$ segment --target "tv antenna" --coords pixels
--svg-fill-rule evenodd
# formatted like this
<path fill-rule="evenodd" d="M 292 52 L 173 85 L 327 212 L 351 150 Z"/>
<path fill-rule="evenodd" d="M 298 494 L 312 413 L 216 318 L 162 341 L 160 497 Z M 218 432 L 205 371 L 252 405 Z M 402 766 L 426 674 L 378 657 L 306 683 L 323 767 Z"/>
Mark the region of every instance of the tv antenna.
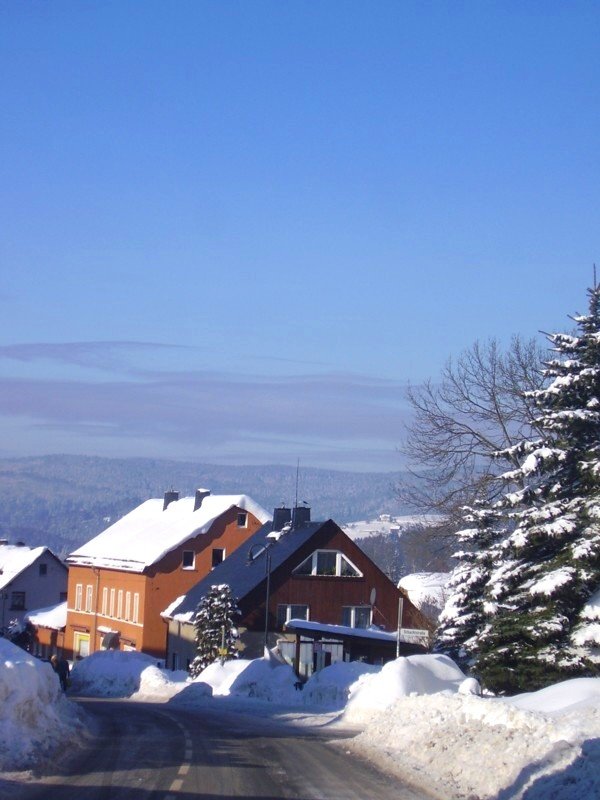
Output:
<path fill-rule="evenodd" d="M 300 460 L 298 457 L 297 464 L 296 476 L 295 495 L 295 500 L 294 507 L 297 508 L 298 506 L 298 498 L 299 476 L 299 468 Z"/>

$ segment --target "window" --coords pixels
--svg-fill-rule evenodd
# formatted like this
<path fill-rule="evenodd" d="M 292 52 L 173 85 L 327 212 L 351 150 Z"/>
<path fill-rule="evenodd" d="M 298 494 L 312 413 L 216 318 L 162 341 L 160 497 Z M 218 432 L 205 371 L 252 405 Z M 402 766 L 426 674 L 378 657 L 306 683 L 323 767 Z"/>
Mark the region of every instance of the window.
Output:
<path fill-rule="evenodd" d="M 298 619 L 309 620 L 309 606 L 300 604 L 281 604 L 277 606 L 277 625 L 278 629 L 283 629 L 285 623 L 292 619 Z"/>
<path fill-rule="evenodd" d="M 183 551 L 182 564 L 182 569 L 194 569 L 195 563 L 195 555 L 194 551 L 190 550 Z"/>
<path fill-rule="evenodd" d="M 115 613 L 115 589 L 111 587 L 110 592 L 109 615 L 110 617 L 114 617 Z"/>
<path fill-rule="evenodd" d="M 135 623 L 139 623 L 139 593 L 134 593 L 133 598 L 133 617 L 132 621 Z"/>
<path fill-rule="evenodd" d="M 116 616 L 119 620 L 123 618 L 123 590 L 119 590 L 117 597 L 117 612 Z"/>
<path fill-rule="evenodd" d="M 83 588 L 82 584 L 77 584 L 75 591 L 75 611 L 82 611 L 82 604 Z"/>
<path fill-rule="evenodd" d="M 86 591 L 85 612 L 92 612 L 93 600 L 93 589 L 92 585 L 86 585 Z"/>
<path fill-rule="evenodd" d="M 330 576 L 343 577 L 361 577 L 361 573 L 341 552 L 333 550 L 319 550 L 314 552 L 311 556 L 299 565 L 294 571 L 294 575 Z"/>
<path fill-rule="evenodd" d="M 248 521 L 248 516 L 246 512 L 241 512 L 237 514 L 237 526 L 241 528 L 243 528 L 247 527 Z"/>
<path fill-rule="evenodd" d="M 225 548 L 213 548 L 212 553 L 212 568 L 216 567 L 224 560 L 225 556 Z"/>
<path fill-rule="evenodd" d="M 13 591 L 11 594 L 11 603 L 10 610 L 25 610 L 25 600 L 26 596 L 25 592 L 17 591 Z"/>
<path fill-rule="evenodd" d="M 90 635 L 78 632 L 74 632 L 74 642 L 73 646 L 74 652 L 76 658 L 83 658 L 89 656 L 90 642 Z"/>
<path fill-rule="evenodd" d="M 131 614 L 131 592 L 127 591 L 125 595 L 125 620 L 130 622 Z"/>
<path fill-rule="evenodd" d="M 371 606 L 347 606 L 342 608 L 342 625 L 348 627 L 364 629 L 369 627 L 371 623 L 372 611 Z"/>
<path fill-rule="evenodd" d="M 40 563 L 39 566 L 39 576 L 44 578 L 47 574 L 47 564 L 45 563 Z"/>
<path fill-rule="evenodd" d="M 102 596 L 102 609 L 101 613 L 103 616 L 107 616 L 108 608 L 108 588 L 104 587 L 103 589 Z"/>

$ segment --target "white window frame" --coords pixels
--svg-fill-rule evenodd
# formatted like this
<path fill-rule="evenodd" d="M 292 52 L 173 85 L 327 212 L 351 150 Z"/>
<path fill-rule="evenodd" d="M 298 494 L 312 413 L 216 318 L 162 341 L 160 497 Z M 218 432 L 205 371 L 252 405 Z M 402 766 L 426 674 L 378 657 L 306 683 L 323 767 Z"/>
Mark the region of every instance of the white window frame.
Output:
<path fill-rule="evenodd" d="M 75 611 L 82 611 L 83 595 L 83 584 L 76 584 L 75 591 Z"/>
<path fill-rule="evenodd" d="M 104 586 L 102 593 L 102 608 L 101 612 L 102 616 L 107 616 L 108 606 L 108 588 Z"/>
<path fill-rule="evenodd" d="M 117 610 L 116 619 L 123 619 L 123 590 L 119 588 L 117 595 Z"/>
<path fill-rule="evenodd" d="M 130 621 L 131 617 L 131 592 L 126 590 L 125 597 L 125 617 L 124 617 L 126 621 Z"/>
<path fill-rule="evenodd" d="M 91 613 L 93 609 L 93 585 L 86 585 L 85 609 L 86 613 Z"/>
<path fill-rule="evenodd" d="M 115 613 L 115 604 L 116 592 L 115 588 L 111 588 L 110 591 L 109 612 L 108 616 L 114 619 Z"/>
<path fill-rule="evenodd" d="M 372 625 L 373 613 L 372 607 L 367 604 L 361 604 L 363 605 L 342 606 L 342 615 L 348 608 L 350 611 L 351 623 L 348 627 L 359 630 L 364 630 L 368 628 Z M 357 611 L 362 611 L 368 608 L 369 616 L 368 625 L 359 627 L 356 624 L 356 615 Z M 343 626 L 345 624 L 342 620 Z"/>
<path fill-rule="evenodd" d="M 195 570 L 195 559 L 196 555 L 194 550 L 184 550 L 182 554 L 182 570 Z M 192 554 L 192 561 L 191 565 L 184 565 L 184 558 L 186 554 Z"/>
<path fill-rule="evenodd" d="M 298 574 L 302 576 L 326 577 L 349 578 L 359 578 L 363 577 L 363 573 L 358 568 L 344 553 L 338 550 L 334 550 L 323 548 L 316 550 L 307 558 L 302 561 L 293 571 L 294 574 Z M 318 557 L 320 553 L 336 553 L 335 568 L 335 574 L 329 575 L 317 572 L 318 564 Z M 356 575 L 342 575 L 342 559 L 346 561 L 355 571 Z M 311 569 L 310 573 L 298 573 L 299 568 L 306 564 L 311 559 Z"/>
<path fill-rule="evenodd" d="M 140 620 L 139 613 L 140 597 L 139 593 L 135 592 L 133 596 L 133 615 L 132 622 L 139 625 Z"/>
<path fill-rule="evenodd" d="M 248 512 L 242 511 L 237 513 L 237 528 L 248 528 Z"/>
<path fill-rule="evenodd" d="M 306 609 L 306 617 L 301 617 L 299 619 L 310 620 L 310 605 L 303 603 L 291 603 L 287 604 L 283 603 L 277 605 L 277 615 L 276 617 L 278 626 L 280 623 L 280 609 L 286 608 L 284 624 L 288 622 L 293 618 L 299 618 L 292 616 L 292 608 L 297 607 L 302 607 Z"/>

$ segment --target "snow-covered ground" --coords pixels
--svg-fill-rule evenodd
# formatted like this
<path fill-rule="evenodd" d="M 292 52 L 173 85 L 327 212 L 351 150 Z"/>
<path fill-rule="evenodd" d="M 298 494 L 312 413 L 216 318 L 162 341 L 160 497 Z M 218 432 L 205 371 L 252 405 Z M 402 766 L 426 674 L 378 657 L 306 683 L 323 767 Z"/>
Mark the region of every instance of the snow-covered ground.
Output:
<path fill-rule="evenodd" d="M 409 656 L 378 667 L 357 663 L 337 663 L 314 675 L 300 692 L 292 669 L 270 654 L 262 659 L 214 663 L 193 681 L 185 674 L 161 670 L 154 660 L 139 653 L 105 652 L 90 656 L 73 668 L 71 694 L 129 698 L 133 701 L 169 702 L 172 709 L 220 703 L 243 714 L 268 712 L 295 725 L 322 724 L 350 726 L 359 733 L 352 739 L 345 738 L 343 746 L 351 759 L 353 753 L 370 758 L 391 773 L 436 791 L 445 800 L 460 798 L 507 800 L 593 800 L 600 797 L 600 678 L 574 679 L 535 693 L 507 699 L 480 696 L 477 682 L 465 677 L 452 661 L 441 655 Z M 52 669 L 0 638 L 0 769 L 4 772 L 30 768 L 38 757 L 47 758 L 54 748 L 62 748 L 80 734 L 84 722 L 75 705 L 62 695 Z"/>
<path fill-rule="evenodd" d="M 399 535 L 408 528 L 441 524 L 443 517 L 436 515 L 393 515 L 383 514 L 376 518 L 371 520 L 354 521 L 347 523 L 342 526 L 343 531 L 353 540 L 381 534 L 390 534 Z"/>

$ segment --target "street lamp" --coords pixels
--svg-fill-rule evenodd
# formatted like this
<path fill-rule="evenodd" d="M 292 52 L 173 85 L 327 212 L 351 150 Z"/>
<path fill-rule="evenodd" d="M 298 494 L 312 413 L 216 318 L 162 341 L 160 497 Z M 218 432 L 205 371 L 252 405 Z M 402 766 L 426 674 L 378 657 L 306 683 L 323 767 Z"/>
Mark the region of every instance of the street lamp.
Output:
<path fill-rule="evenodd" d="M 250 547 L 248 552 L 247 563 L 251 565 L 264 551 L 265 555 L 266 596 L 265 605 L 264 647 L 266 651 L 268 647 L 268 619 L 269 609 L 270 587 L 271 555 L 268 551 L 269 545 L 265 545 L 260 543 L 256 543 Z"/>

